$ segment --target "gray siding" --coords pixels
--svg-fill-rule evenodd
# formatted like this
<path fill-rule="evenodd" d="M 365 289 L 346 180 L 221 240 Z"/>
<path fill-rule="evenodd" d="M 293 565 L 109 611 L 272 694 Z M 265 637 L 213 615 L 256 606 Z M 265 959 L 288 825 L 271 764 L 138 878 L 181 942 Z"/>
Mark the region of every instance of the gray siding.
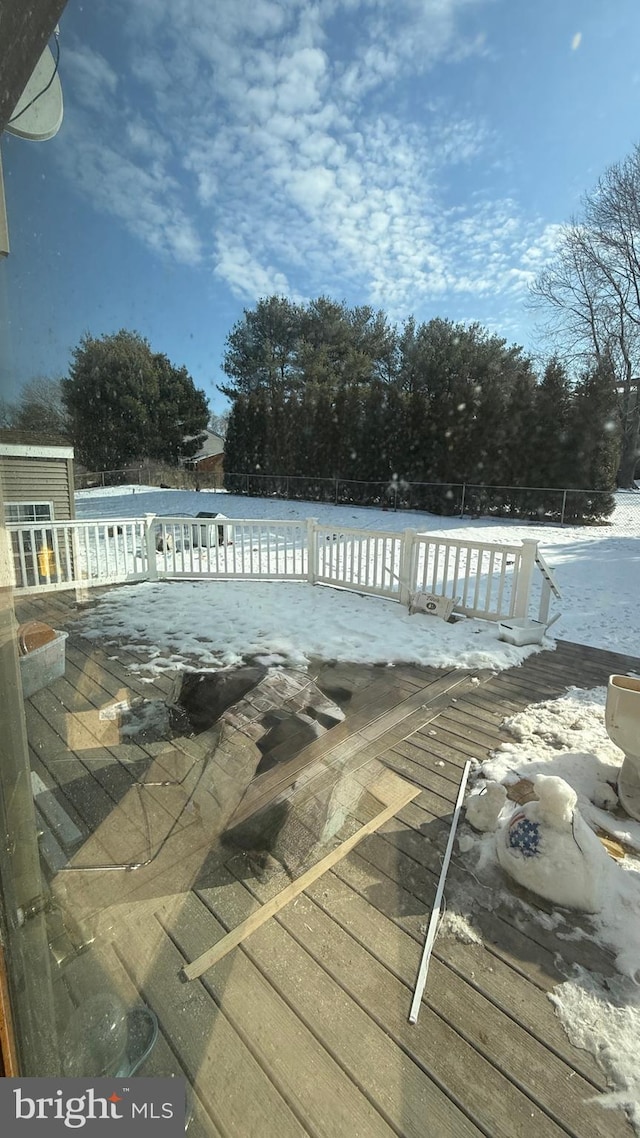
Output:
<path fill-rule="evenodd" d="M 2 481 L 4 500 L 8 502 L 53 502 L 55 520 L 64 520 L 75 517 L 73 490 L 73 461 L 62 458 L 29 457 L 0 455 L 0 474 Z"/>

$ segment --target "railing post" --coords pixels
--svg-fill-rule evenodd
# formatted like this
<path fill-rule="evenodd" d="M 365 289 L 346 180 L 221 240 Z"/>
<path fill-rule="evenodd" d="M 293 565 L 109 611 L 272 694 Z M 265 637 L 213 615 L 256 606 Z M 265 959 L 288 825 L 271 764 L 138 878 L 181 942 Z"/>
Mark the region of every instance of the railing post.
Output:
<path fill-rule="evenodd" d="M 146 555 L 148 579 L 154 581 L 158 579 L 156 551 L 154 528 L 153 522 L 155 518 L 155 514 L 146 514 L 144 519 L 145 527 L 145 533 Z"/>
<path fill-rule="evenodd" d="M 318 522 L 316 518 L 307 518 L 307 579 L 310 584 L 315 584 L 317 580 L 317 528 Z"/>
<path fill-rule="evenodd" d="M 417 535 L 417 531 L 411 529 L 407 529 L 403 532 L 402 539 L 400 561 L 399 584 L 399 599 L 401 604 L 409 606 L 413 582 L 413 556 Z"/>
<path fill-rule="evenodd" d="M 532 581 L 538 545 L 537 539 L 524 539 L 522 543 L 522 549 L 519 566 L 516 573 L 516 578 L 514 586 L 513 617 L 524 618 L 528 617 Z"/>
<path fill-rule="evenodd" d="M 566 488 L 563 492 L 563 496 L 561 514 L 561 519 L 560 523 L 562 527 L 564 524 L 567 496 L 567 492 Z"/>
<path fill-rule="evenodd" d="M 543 579 L 541 595 L 538 618 L 539 622 L 545 625 L 549 622 L 549 614 L 551 595 L 551 586 L 548 578 L 544 574 Z"/>

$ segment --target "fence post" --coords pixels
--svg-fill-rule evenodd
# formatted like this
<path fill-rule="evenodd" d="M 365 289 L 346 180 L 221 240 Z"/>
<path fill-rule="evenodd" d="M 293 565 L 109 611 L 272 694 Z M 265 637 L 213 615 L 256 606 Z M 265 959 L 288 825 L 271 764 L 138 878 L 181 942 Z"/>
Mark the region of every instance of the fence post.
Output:
<path fill-rule="evenodd" d="M 338 497 L 339 479 L 336 478 L 335 481 L 335 505 L 338 505 Z"/>
<path fill-rule="evenodd" d="M 317 528 L 318 522 L 316 518 L 307 518 L 307 579 L 310 584 L 315 584 L 317 580 Z"/>
<path fill-rule="evenodd" d="M 156 581 L 158 577 L 156 551 L 154 528 L 153 523 L 155 518 L 155 514 L 145 514 L 145 535 L 147 570 L 149 580 Z"/>
<path fill-rule="evenodd" d="M 462 490 L 460 510 L 460 517 L 463 518 L 464 516 L 464 511 L 466 491 L 466 483 L 462 483 Z"/>
<path fill-rule="evenodd" d="M 528 617 L 532 580 L 538 546 L 537 539 L 522 539 L 522 550 L 514 584 L 513 609 L 513 617 L 524 618 Z"/>
<path fill-rule="evenodd" d="M 566 488 L 563 492 L 563 497 L 561 515 L 561 519 L 560 523 L 562 527 L 564 524 L 567 496 L 567 492 Z"/>
<path fill-rule="evenodd" d="M 399 581 L 399 599 L 401 604 L 409 606 L 413 582 L 413 555 L 418 531 L 407 529 L 403 532 L 401 547 Z"/>

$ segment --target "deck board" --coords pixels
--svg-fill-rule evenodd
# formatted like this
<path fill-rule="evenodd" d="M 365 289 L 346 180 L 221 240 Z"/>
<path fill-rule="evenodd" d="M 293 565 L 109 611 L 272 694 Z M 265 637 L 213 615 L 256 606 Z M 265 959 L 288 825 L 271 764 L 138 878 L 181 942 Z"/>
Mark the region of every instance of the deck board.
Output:
<path fill-rule="evenodd" d="M 484 759 L 508 737 L 501 723 L 528 705 L 564 694 L 569 686 L 600 687 L 612 671 L 640 671 L 638 659 L 561 642 L 499 675 L 407 666 L 383 668 L 314 662 L 309 674 L 344 697 L 345 720 L 297 753 L 256 778 L 240 810 L 249 814 L 278 795 L 284 796 L 313 762 L 333 757 L 354 773 L 379 760 L 421 789 L 415 799 L 198 981 L 181 982 L 180 969 L 237 925 L 289 879 L 250 877 L 237 855 L 211 870 L 206 822 L 187 813 L 189 795 L 205 768 L 224 786 L 226 776 L 218 758 L 207 768 L 209 740 L 139 743 L 110 734 L 99 714 L 122 698 L 170 699 L 174 677 L 129 670 L 144 661 L 133 649 L 84 641 L 75 623 L 83 611 L 73 593 L 50 593 L 18 600 L 18 619 L 43 619 L 68 630 L 66 675 L 25 703 L 33 770 L 85 837 L 79 855 L 115 859 L 177 826 L 162 854 L 144 870 L 101 875 L 57 872 L 53 850 L 48 871 L 59 907 L 95 944 L 63 963 L 57 982 L 60 1022 L 101 977 L 129 1001 L 147 1001 L 159 1017 L 162 1034 L 142 1074 L 184 1074 L 195 1089 L 194 1135 L 278 1138 L 296 1135 L 467 1138 L 538 1134 L 543 1138 L 631 1138 L 631 1129 L 621 1111 L 604 1111 L 592 1098 L 606 1089 L 606 1077 L 591 1054 L 572 1047 L 546 996 L 572 962 L 611 974 L 614 960 L 589 940 L 561 941 L 530 914 L 529 897 L 472 913 L 481 944 L 439 935 L 417 1026 L 407 1024 L 413 986 L 462 769 L 467 758 Z M 453 897 L 481 888 L 455 852 L 446 890 Z M 147 789 L 142 810 L 136 780 L 172 778 L 180 787 Z M 78 860 L 78 842 L 68 847 L 50 825 L 62 855 Z"/>

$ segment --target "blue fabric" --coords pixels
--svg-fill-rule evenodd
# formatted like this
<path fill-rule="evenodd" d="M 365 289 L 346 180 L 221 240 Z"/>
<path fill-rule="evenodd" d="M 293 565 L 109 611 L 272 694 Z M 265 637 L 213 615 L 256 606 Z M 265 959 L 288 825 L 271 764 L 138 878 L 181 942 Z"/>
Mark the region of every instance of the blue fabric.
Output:
<path fill-rule="evenodd" d="M 508 837 L 510 847 L 518 850 L 526 857 L 536 856 L 539 852 L 539 844 L 540 838 L 539 823 L 530 820 L 525 817 L 520 816 L 510 825 Z"/>

